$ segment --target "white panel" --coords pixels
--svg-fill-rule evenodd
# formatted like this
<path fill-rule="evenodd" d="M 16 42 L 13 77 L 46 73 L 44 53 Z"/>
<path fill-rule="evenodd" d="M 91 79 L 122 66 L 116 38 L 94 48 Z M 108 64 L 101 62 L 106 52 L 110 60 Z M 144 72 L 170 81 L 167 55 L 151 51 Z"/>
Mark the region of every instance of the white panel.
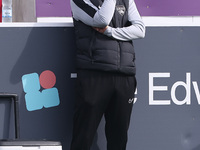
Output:
<path fill-rule="evenodd" d="M 200 26 L 200 17 L 188 16 L 180 17 L 179 15 L 178 17 L 172 16 L 165 17 L 159 16 L 160 17 L 156 16 L 151 17 L 147 16 L 143 16 L 142 18 L 144 22 L 147 27 L 166 26 L 196 26 Z M 40 17 L 42 18 L 37 18 L 37 22 L 44 23 L 46 22 L 51 23 L 57 22 L 58 23 L 64 23 L 62 22 L 72 23 L 73 21 L 71 17 Z"/>
<path fill-rule="evenodd" d="M 0 150 L 62 150 L 62 146 L 29 146 L 25 147 L 21 146 L 0 146 Z"/>

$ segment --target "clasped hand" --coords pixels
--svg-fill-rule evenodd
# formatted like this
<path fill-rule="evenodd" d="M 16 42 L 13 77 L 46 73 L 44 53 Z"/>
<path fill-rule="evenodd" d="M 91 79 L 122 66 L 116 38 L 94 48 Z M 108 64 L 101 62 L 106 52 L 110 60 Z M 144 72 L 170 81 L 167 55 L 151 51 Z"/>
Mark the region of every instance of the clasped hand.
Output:
<path fill-rule="evenodd" d="M 104 33 L 108 27 L 107 25 L 105 28 L 93 27 L 93 29 L 101 33 Z"/>

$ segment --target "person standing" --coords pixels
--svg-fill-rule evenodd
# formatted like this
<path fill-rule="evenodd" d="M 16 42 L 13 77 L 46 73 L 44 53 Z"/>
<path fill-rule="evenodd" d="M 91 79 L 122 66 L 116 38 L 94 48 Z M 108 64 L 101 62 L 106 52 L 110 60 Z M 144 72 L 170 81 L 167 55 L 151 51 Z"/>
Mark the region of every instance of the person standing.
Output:
<path fill-rule="evenodd" d="M 133 43 L 133 39 L 144 38 L 145 36 L 145 26 L 138 11 L 134 0 L 70 0 L 76 40 L 76 61 L 77 69 L 76 98 L 75 107 L 73 132 L 71 146 L 71 150 L 89 150 L 91 146 L 97 129 L 102 117 L 105 116 L 105 131 L 107 142 L 107 150 L 125 150 L 127 142 L 127 134 L 129 126 L 131 113 L 133 104 L 134 94 L 136 87 L 136 80 L 135 75 L 136 71 L 135 62 L 135 55 Z"/>

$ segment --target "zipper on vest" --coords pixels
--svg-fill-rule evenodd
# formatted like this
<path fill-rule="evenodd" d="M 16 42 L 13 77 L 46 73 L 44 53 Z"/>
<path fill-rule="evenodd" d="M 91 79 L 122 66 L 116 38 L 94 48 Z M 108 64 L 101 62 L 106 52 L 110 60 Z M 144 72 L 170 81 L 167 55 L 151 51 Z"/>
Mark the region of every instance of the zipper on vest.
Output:
<path fill-rule="evenodd" d="M 92 54 L 93 56 L 92 52 L 92 48 L 95 38 L 95 32 L 96 34 L 95 29 L 92 34 L 92 36 L 89 47 L 89 53 L 91 60 L 92 64 L 93 63 L 93 59 Z"/>
<path fill-rule="evenodd" d="M 120 58 L 121 60 L 120 53 L 120 43 L 118 41 L 117 50 L 117 68 L 119 71 L 120 67 Z"/>

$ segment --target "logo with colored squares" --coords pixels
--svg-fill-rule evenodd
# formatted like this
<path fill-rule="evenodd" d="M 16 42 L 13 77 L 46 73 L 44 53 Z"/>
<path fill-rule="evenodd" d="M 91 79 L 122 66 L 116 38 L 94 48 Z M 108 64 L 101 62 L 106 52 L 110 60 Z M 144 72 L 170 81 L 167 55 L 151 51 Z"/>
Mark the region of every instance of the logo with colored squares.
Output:
<path fill-rule="evenodd" d="M 32 111 L 42 109 L 43 107 L 46 108 L 54 107 L 59 105 L 60 103 L 59 95 L 58 93 L 58 89 L 54 87 L 54 86 L 56 82 L 56 78 L 55 74 L 51 71 L 50 70 L 46 70 L 41 73 L 40 76 L 36 73 L 27 74 L 22 76 L 22 81 L 24 92 L 26 93 L 25 96 L 26 107 L 28 111 Z M 41 91 L 41 87 L 45 89 L 43 89 Z"/>

